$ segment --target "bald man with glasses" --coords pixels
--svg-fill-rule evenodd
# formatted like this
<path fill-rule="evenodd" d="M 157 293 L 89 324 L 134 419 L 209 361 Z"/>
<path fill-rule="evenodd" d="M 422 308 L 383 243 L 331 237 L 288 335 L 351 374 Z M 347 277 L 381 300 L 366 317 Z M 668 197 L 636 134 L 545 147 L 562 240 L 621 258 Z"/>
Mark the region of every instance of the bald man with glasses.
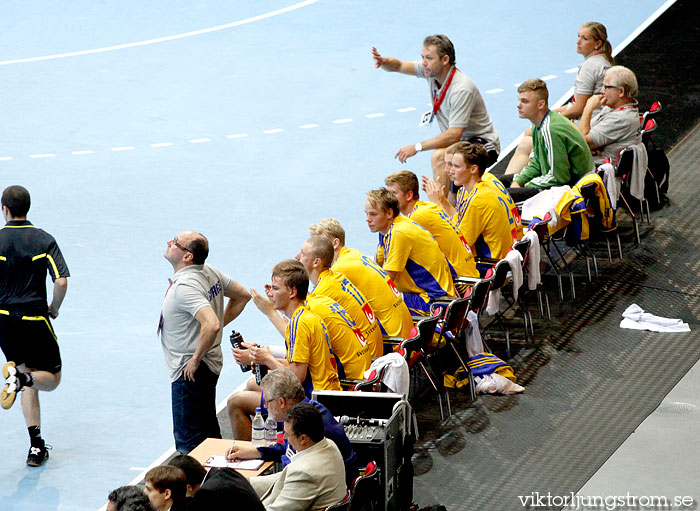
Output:
<path fill-rule="evenodd" d="M 158 329 L 171 381 L 173 425 L 176 449 L 183 454 L 187 454 L 206 438 L 220 438 L 221 434 L 216 416 L 215 401 L 216 384 L 223 365 L 221 342 L 223 328 L 241 313 L 251 296 L 240 284 L 214 267 L 205 263 L 209 250 L 207 237 L 192 231 L 183 231 L 169 241 L 164 256 L 172 265 L 174 273 L 167 290 L 161 312 Z M 224 297 L 229 299 L 224 308 Z"/>

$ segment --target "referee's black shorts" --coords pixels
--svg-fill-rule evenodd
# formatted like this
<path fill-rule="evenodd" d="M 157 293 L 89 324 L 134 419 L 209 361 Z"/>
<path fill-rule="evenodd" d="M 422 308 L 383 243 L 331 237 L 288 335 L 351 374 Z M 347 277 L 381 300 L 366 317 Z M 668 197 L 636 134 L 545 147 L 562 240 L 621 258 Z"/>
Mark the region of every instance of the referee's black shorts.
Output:
<path fill-rule="evenodd" d="M 0 346 L 7 360 L 15 362 L 18 366 L 22 364 L 31 369 L 47 371 L 55 374 L 61 371 L 62 363 L 58 343 L 49 319 L 46 315 L 27 315 L 19 316 L 6 314 L 5 311 L 0 311 Z"/>

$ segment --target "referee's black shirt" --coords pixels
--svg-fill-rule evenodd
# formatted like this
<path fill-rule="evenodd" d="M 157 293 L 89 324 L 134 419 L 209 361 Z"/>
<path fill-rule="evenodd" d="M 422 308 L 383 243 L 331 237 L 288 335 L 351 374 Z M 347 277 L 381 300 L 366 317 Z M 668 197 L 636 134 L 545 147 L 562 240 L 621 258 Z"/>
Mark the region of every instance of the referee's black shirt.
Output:
<path fill-rule="evenodd" d="M 28 220 L 10 221 L 0 230 L 0 313 L 25 314 L 46 314 L 48 310 L 46 287 L 46 273 L 48 272 L 54 282 L 58 277 L 69 277 L 70 273 L 55 239 L 48 233 L 32 225 Z"/>

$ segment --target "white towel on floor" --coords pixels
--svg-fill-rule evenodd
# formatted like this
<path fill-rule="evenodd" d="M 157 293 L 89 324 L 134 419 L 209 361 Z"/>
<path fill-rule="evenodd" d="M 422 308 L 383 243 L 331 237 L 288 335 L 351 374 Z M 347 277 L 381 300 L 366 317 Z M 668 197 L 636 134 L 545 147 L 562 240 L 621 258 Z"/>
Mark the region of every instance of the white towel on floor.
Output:
<path fill-rule="evenodd" d="M 525 388 L 517 384 L 497 373 L 494 373 L 486 375 L 474 377 L 475 387 L 475 392 L 484 394 L 487 393 L 511 394 L 523 392 Z"/>
<path fill-rule="evenodd" d="M 690 331 L 689 325 L 680 319 L 665 318 L 647 313 L 636 304 L 632 304 L 622 313 L 623 319 L 620 324 L 621 328 L 641 330 L 648 330 L 656 332 L 686 332 Z"/>
<path fill-rule="evenodd" d="M 532 290 L 536 289 L 539 283 L 541 283 L 540 264 L 540 249 L 539 238 L 537 234 L 534 230 L 529 230 L 523 235 L 523 239 L 527 239 L 530 240 L 530 245 L 528 251 L 528 289 Z"/>

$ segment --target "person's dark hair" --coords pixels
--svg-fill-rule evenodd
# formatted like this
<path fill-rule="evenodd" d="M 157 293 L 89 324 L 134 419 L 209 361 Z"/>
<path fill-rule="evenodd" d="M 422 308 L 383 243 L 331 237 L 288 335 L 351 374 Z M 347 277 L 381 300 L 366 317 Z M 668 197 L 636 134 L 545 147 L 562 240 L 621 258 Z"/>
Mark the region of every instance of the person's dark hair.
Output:
<path fill-rule="evenodd" d="M 117 508 L 118 511 L 155 511 L 149 501 L 147 497 L 144 496 L 144 499 L 140 500 L 135 500 L 125 503 L 121 508 Z"/>
<path fill-rule="evenodd" d="M 465 163 L 475 165 L 479 168 L 479 176 L 482 176 L 489 164 L 489 157 L 486 150 L 482 144 L 472 143 L 465 141 L 461 141 L 451 145 L 448 149 L 454 154 L 460 154 L 464 160 Z"/>
<path fill-rule="evenodd" d="M 372 207 L 380 209 L 385 212 L 390 210 L 393 211 L 394 217 L 398 217 L 400 213 L 398 202 L 395 194 L 384 187 L 367 192 L 367 198 Z"/>
<path fill-rule="evenodd" d="M 197 265 L 204 264 L 208 256 L 209 249 L 208 244 L 208 240 L 203 234 L 197 233 L 198 236 L 193 239 L 189 244 L 188 248 L 192 254 L 193 258 L 193 264 Z"/>
<path fill-rule="evenodd" d="M 193 457 L 188 455 L 178 455 L 168 462 L 168 465 L 181 469 L 185 474 L 187 484 L 193 487 L 202 483 L 207 472 L 200 462 Z"/>
<path fill-rule="evenodd" d="M 437 34 L 428 36 L 424 39 L 423 46 L 426 47 L 430 45 L 435 45 L 439 56 L 441 58 L 445 55 L 449 55 L 449 64 L 454 65 L 456 61 L 455 56 L 455 52 L 453 44 L 447 36 L 442 34 Z"/>
<path fill-rule="evenodd" d="M 3 192 L 1 200 L 1 204 L 9 209 L 11 215 L 16 218 L 25 217 L 26 216 L 31 204 L 30 195 L 27 189 L 18 185 L 14 185 L 6 188 Z"/>
<path fill-rule="evenodd" d="M 152 507 L 148 499 L 143 492 L 143 490 L 137 486 L 132 485 L 128 485 L 117 488 L 108 494 L 108 500 L 114 503 L 116 511 L 122 511 L 128 508 L 125 506 L 136 506 L 141 505 L 146 507 L 130 507 L 129 509 L 137 510 L 152 511 Z"/>
<path fill-rule="evenodd" d="M 294 434 L 297 435 L 305 434 L 314 442 L 318 442 L 324 438 L 324 428 L 323 419 L 320 411 L 314 406 L 308 403 L 298 403 L 287 411 L 285 415 L 285 422 L 289 423 Z"/>
<path fill-rule="evenodd" d="M 278 277 L 289 289 L 296 289 L 298 299 L 305 300 L 308 294 L 309 282 L 309 277 L 307 271 L 301 262 L 292 259 L 282 261 L 274 266 L 272 270 L 272 277 Z"/>
<path fill-rule="evenodd" d="M 172 499 L 175 503 L 186 498 L 186 477 L 183 470 L 174 466 L 162 465 L 150 469 L 145 475 L 144 480 L 150 483 L 158 492 L 162 493 L 167 489 L 171 489 Z"/>

